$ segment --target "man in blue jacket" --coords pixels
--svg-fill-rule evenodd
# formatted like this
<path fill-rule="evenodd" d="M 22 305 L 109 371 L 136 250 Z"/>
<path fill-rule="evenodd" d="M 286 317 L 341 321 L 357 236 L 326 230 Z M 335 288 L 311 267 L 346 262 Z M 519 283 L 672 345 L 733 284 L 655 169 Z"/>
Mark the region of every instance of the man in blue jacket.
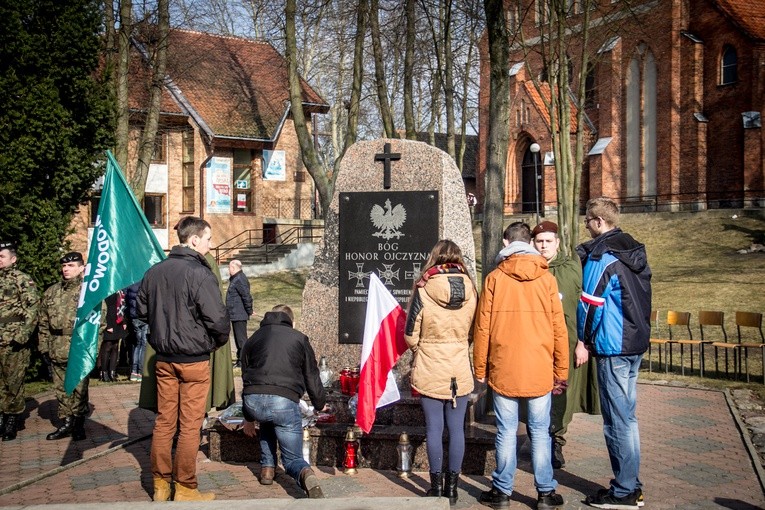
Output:
<path fill-rule="evenodd" d="M 619 209 L 612 200 L 602 197 L 589 200 L 586 206 L 585 226 L 593 239 L 576 248 L 583 265 L 583 290 L 577 313 L 578 336 L 595 355 L 605 439 L 614 476 L 609 487 L 587 498 L 586 503 L 596 508 L 617 509 L 637 508 L 643 503 L 642 487 L 639 479 L 640 443 L 636 414 L 637 394 L 637 376 L 643 354 L 648 348 L 650 332 L 651 288 L 651 274 L 644 245 L 638 242 L 619 228 Z"/>

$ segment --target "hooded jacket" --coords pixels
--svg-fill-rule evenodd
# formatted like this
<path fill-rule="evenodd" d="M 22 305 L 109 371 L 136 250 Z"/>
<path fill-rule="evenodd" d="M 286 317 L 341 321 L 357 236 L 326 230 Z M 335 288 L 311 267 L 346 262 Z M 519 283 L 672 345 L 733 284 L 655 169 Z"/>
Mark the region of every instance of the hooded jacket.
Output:
<path fill-rule="evenodd" d="M 411 299 L 406 322 L 405 339 L 413 354 L 413 365 L 411 373 L 411 384 L 420 394 L 437 399 L 452 399 L 451 378 L 456 380 L 456 396 L 468 395 L 473 389 L 473 380 L 469 354 L 469 340 L 471 327 L 477 303 L 477 297 L 474 285 L 467 274 L 456 271 L 454 272 L 435 274 L 428 279 L 424 286 L 416 288 Z"/>
<path fill-rule="evenodd" d="M 294 328 L 288 315 L 283 312 L 267 312 L 260 324 L 260 328 L 248 339 L 242 349 L 242 363 L 243 395 L 252 394 L 269 394 L 282 396 L 297 403 L 306 391 L 315 409 L 319 412 L 326 404 L 326 395 L 319 376 L 319 371 L 314 351 L 307 336 Z"/>
<path fill-rule="evenodd" d="M 638 242 L 619 228 L 615 228 L 576 248 L 583 265 L 583 290 L 577 313 L 578 336 L 586 344 L 592 346 L 598 356 L 635 355 L 644 353 L 648 348 L 650 332 L 651 292 L 651 274 L 644 245 Z"/>
<path fill-rule="evenodd" d="M 151 333 L 147 341 L 157 351 L 157 361 L 188 363 L 209 360 L 210 353 L 227 342 L 230 330 L 229 315 L 223 302 L 217 280 L 203 255 L 188 247 L 179 245 L 172 248 L 168 258 L 155 265 L 146 272 L 140 286 L 136 302 L 138 318 L 149 324 Z"/>
<path fill-rule="evenodd" d="M 563 310 L 555 278 L 548 270 L 547 261 L 526 243 L 514 242 L 504 250 L 508 255 L 485 279 L 475 319 L 473 356 L 475 375 L 479 380 L 488 377 L 488 384 L 499 394 L 509 397 L 538 397 L 552 391 L 554 379 L 566 380 L 568 376 L 569 351 L 567 333 Z"/>

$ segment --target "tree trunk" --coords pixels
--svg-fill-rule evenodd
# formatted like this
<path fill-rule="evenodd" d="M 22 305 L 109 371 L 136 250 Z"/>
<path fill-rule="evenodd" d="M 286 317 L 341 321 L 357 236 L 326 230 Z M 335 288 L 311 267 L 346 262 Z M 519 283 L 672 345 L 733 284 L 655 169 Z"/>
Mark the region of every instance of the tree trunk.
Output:
<path fill-rule="evenodd" d="M 348 111 L 348 124 L 344 144 L 335 161 L 335 170 L 333 173 L 333 182 L 345 151 L 356 141 L 363 80 L 363 64 L 364 44 L 366 32 L 366 28 L 369 12 L 369 5 L 366 0 L 359 0 L 357 12 L 357 24 L 354 49 L 353 70 L 353 74 L 351 90 L 351 94 Z"/>
<path fill-rule="evenodd" d="M 137 162 L 135 169 L 129 181 L 139 203 L 143 201 L 150 163 L 153 158 L 155 149 L 155 142 L 158 130 L 162 94 L 165 86 L 168 42 L 169 34 L 169 0 L 158 0 L 157 6 L 158 10 L 157 44 L 151 60 L 152 74 L 150 89 L 150 97 L 144 125 L 140 138 Z"/>
<path fill-rule="evenodd" d="M 416 27 L 415 20 L 415 0 L 406 0 L 405 10 L 406 18 L 406 42 L 404 68 L 404 115 L 406 138 L 410 140 L 417 140 L 416 126 L 414 116 L 413 99 L 414 61 L 415 31 Z"/>
<path fill-rule="evenodd" d="M 117 40 L 118 56 L 114 79 L 116 103 L 117 112 L 115 118 L 116 123 L 115 134 L 115 158 L 123 170 L 127 173 L 129 126 L 128 81 L 131 39 L 133 27 L 132 12 L 132 0 L 121 0 L 119 12 L 119 27 L 117 31 Z"/>
<path fill-rule="evenodd" d="M 505 173 L 509 136 L 509 54 L 507 26 L 502 0 L 484 0 L 484 5 L 489 46 L 490 76 L 489 129 L 486 173 L 485 178 L 485 194 L 483 211 L 484 219 L 482 227 L 482 272 L 485 277 L 495 267 L 494 258 L 502 245 L 505 192 Z"/>
<path fill-rule="evenodd" d="M 290 109 L 300 148 L 303 163 L 314 181 L 319 196 L 322 213 L 328 210 L 332 198 L 335 176 L 329 177 L 320 160 L 307 127 L 305 114 L 303 109 L 302 96 L 302 89 L 297 68 L 297 45 L 295 28 L 296 0 L 287 0 L 285 7 L 286 58 L 288 63 L 290 98 Z"/>
<path fill-rule="evenodd" d="M 371 0 L 370 7 L 369 18 L 370 30 L 372 41 L 375 69 L 375 78 L 378 102 L 381 115 L 381 119 L 383 124 L 384 136 L 388 138 L 397 138 L 388 96 L 385 74 L 383 51 L 380 36 L 378 0 Z"/>
<path fill-rule="evenodd" d="M 447 153 L 456 161 L 455 136 L 454 92 L 453 65 L 452 40 L 451 34 L 452 20 L 452 4 L 451 0 L 445 0 L 444 18 L 442 27 L 443 33 L 443 50 L 444 59 L 443 63 L 444 73 L 444 97 L 446 112 Z"/>

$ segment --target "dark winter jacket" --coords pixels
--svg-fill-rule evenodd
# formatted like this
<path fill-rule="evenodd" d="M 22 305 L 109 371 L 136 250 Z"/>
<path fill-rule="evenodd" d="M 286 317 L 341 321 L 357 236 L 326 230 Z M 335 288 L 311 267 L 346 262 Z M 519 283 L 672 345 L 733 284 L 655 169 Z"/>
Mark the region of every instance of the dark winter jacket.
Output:
<path fill-rule="evenodd" d="M 151 332 L 148 342 L 157 351 L 157 361 L 188 363 L 209 360 L 210 353 L 228 341 L 230 326 L 228 313 L 222 300 L 218 283 L 204 256 L 186 246 L 174 246 L 167 258 L 149 269 L 142 280 L 137 299 L 138 318 L 149 324 Z"/>
<path fill-rule="evenodd" d="M 253 311 L 252 308 L 252 300 L 249 282 L 243 271 L 239 271 L 230 278 L 226 296 L 226 303 L 231 321 L 244 321 L 248 320 Z"/>
<path fill-rule="evenodd" d="M 578 336 L 586 344 L 592 346 L 598 356 L 635 355 L 644 353 L 648 347 L 650 332 L 651 294 L 651 274 L 644 245 L 616 227 L 577 247 L 577 251 L 583 265 L 583 290 L 577 313 Z"/>
<path fill-rule="evenodd" d="M 103 341 L 116 341 L 127 337 L 129 332 L 128 329 L 127 304 L 124 291 L 120 290 L 105 299 L 106 309 L 106 319 L 105 317 L 106 328 L 103 334 Z"/>
<path fill-rule="evenodd" d="M 137 319 L 137 298 L 138 292 L 140 288 L 141 280 L 125 288 L 125 297 L 127 301 L 127 305 L 128 315 L 130 319 Z"/>
<path fill-rule="evenodd" d="M 266 394 L 279 395 L 297 403 L 306 391 L 314 407 L 318 411 L 324 407 L 326 400 L 325 392 L 320 380 L 316 358 L 307 336 L 293 328 L 288 315 L 282 312 L 267 312 L 260 324 L 260 328 L 249 338 L 242 349 L 242 363 L 243 395 L 252 394 Z"/>

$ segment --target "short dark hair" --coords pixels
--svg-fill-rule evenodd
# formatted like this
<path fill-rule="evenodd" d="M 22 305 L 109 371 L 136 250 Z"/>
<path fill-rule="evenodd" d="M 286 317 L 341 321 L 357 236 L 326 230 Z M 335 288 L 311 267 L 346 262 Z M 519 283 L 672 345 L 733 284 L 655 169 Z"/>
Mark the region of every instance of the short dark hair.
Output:
<path fill-rule="evenodd" d="M 185 244 L 189 238 L 195 235 L 201 236 L 206 228 L 211 228 L 209 223 L 205 220 L 199 217 L 191 216 L 186 216 L 180 220 L 176 226 L 178 237 L 181 244 Z"/>
<path fill-rule="evenodd" d="M 520 241 L 530 243 L 532 238 L 531 235 L 531 229 L 529 225 L 524 222 L 513 222 L 504 230 L 503 238 L 509 242 Z"/>
<path fill-rule="evenodd" d="M 11 256 L 16 257 L 17 255 L 16 247 L 14 243 L 10 242 L 0 242 L 0 251 L 4 250 L 8 250 Z"/>
<path fill-rule="evenodd" d="M 274 312 L 281 312 L 286 314 L 289 318 L 292 323 L 294 323 L 294 314 L 292 310 L 288 305 L 284 304 L 279 304 L 275 306 L 274 306 L 271 311 Z"/>

